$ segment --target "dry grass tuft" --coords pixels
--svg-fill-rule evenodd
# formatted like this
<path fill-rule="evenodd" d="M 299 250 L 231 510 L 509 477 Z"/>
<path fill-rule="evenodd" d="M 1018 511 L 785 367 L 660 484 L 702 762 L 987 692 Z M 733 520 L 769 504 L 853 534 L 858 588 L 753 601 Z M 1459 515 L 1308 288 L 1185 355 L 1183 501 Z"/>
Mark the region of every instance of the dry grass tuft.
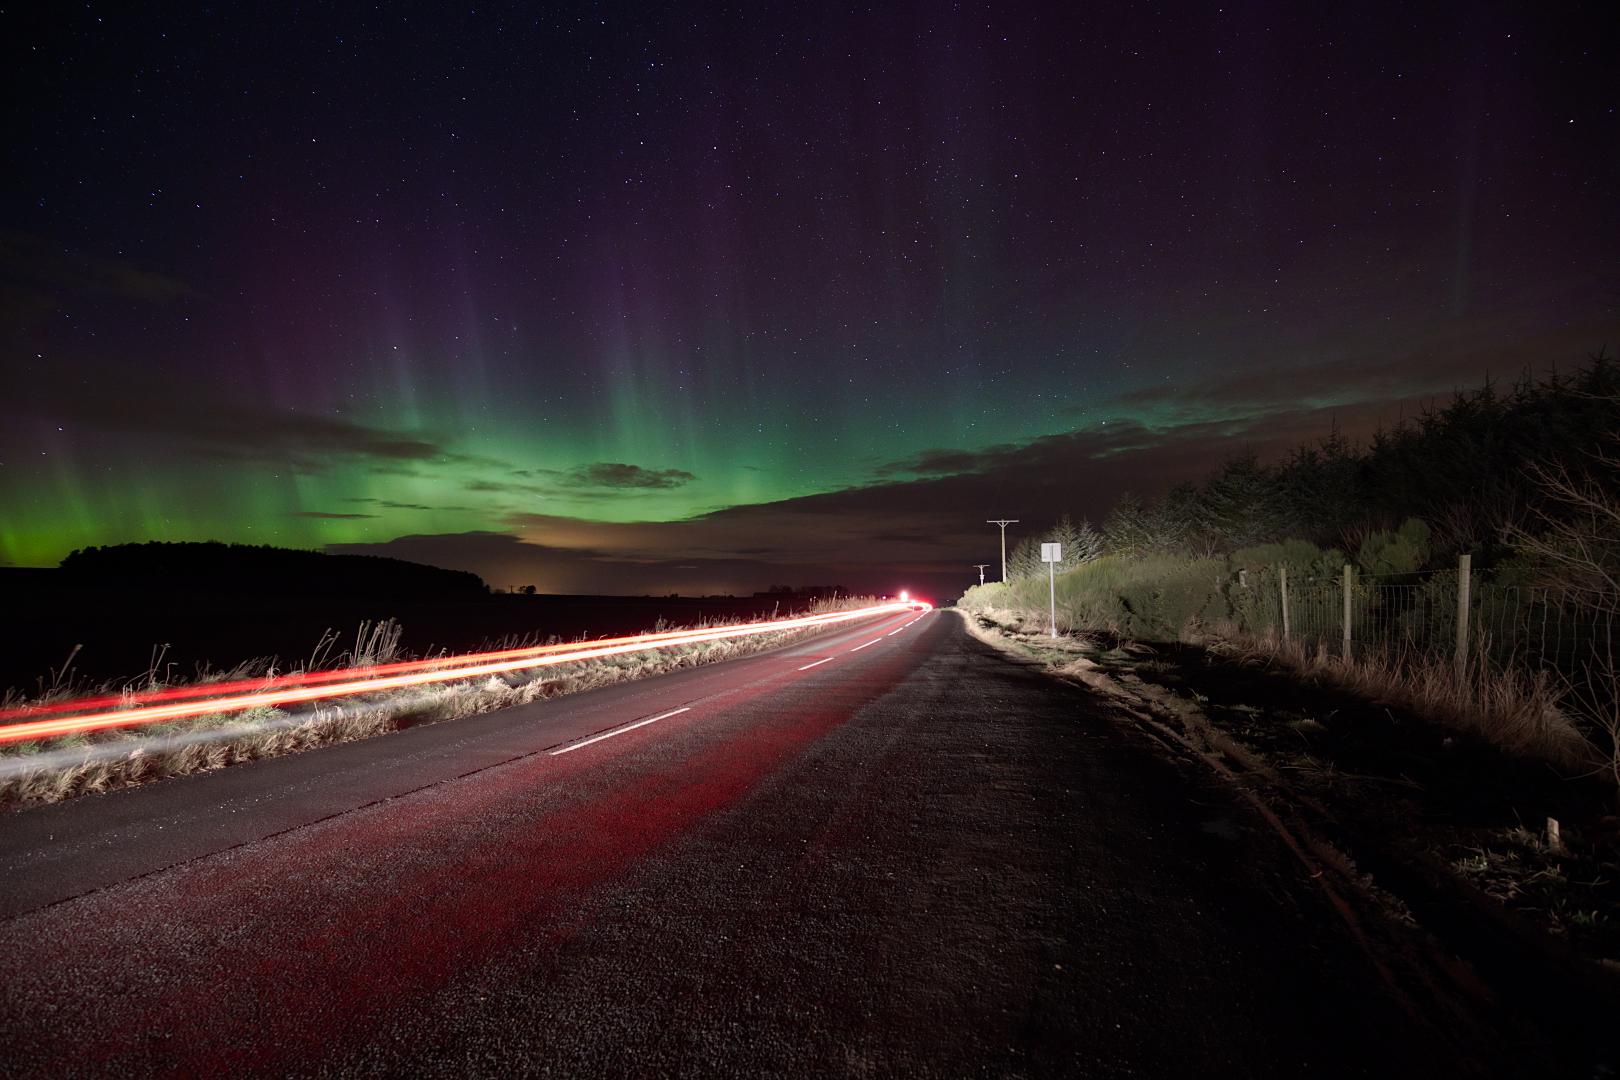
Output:
<path fill-rule="evenodd" d="M 382 693 L 352 703 L 322 707 L 296 715 L 270 708 L 237 715 L 214 715 L 142 729 L 79 735 L 0 748 L 0 806 L 18 807 L 48 803 L 383 734 L 412 726 L 454 719 L 765 651 L 823 632 L 821 628 L 805 628 L 593 659 L 547 669 L 543 675 L 518 681 L 497 677 Z M 402 658 L 397 622 L 362 623 L 353 649 L 338 654 L 336 634 L 324 634 L 304 670 L 381 664 Z M 270 662 L 260 659 L 226 671 L 199 673 L 202 682 L 271 677 L 277 674 Z M 818 614 L 850 610 L 873 603 L 870 597 L 818 601 L 807 613 Z M 30 703 L 84 696 L 87 690 L 57 685 Z M 147 679 L 126 688 L 99 688 L 104 694 L 162 687 L 155 666 Z M 702 620 L 695 628 L 722 627 L 742 620 Z M 24 703 L 13 696 L 7 705 Z"/>
<path fill-rule="evenodd" d="M 1541 758 L 1567 769 L 1591 769 L 1595 759 L 1595 747 L 1561 706 L 1564 694 L 1560 681 L 1553 672 L 1496 666 L 1479 660 L 1460 672 L 1452 662 L 1416 653 L 1387 655 L 1378 653 L 1349 661 L 1322 648 L 1308 649 L 1296 643 L 1228 641 L 1212 644 L 1211 650 L 1234 656 L 1241 661 L 1280 665 L 1314 684 L 1346 690 L 1374 701 L 1389 704 L 1450 728 L 1476 736 L 1512 754 Z"/>

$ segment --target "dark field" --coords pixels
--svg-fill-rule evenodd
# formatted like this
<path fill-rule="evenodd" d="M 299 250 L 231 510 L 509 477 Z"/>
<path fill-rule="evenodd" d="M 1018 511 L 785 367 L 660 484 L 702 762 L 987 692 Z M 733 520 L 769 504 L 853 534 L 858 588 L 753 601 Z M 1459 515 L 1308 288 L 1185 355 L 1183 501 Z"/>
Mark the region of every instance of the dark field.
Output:
<path fill-rule="evenodd" d="M 0 687 L 35 693 L 81 644 L 69 676 L 82 685 L 145 677 L 157 649 L 163 653 L 158 677 L 177 681 L 192 677 L 200 665 L 226 669 L 248 659 L 277 656 L 279 668 L 307 664 L 326 630 L 339 631 L 331 658 L 352 648 L 361 621 L 397 618 L 403 627 L 402 648 L 415 655 L 442 649 L 464 653 L 511 637 L 570 638 L 627 634 L 653 629 L 660 619 L 671 625 L 690 625 L 700 620 L 787 614 L 809 607 L 812 597 L 670 598 L 665 597 L 476 595 L 426 598 L 277 594 L 165 588 L 159 586 L 91 587 L 62 582 L 55 571 L 0 570 Z"/>

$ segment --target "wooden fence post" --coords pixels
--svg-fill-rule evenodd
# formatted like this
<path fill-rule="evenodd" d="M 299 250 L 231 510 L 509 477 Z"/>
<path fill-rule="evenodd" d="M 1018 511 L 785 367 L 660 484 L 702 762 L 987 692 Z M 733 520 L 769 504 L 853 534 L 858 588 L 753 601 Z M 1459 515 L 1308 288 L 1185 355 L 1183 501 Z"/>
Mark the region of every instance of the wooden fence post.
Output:
<path fill-rule="evenodd" d="M 1352 626 L 1352 566 L 1348 563 L 1343 566 L 1343 625 L 1342 656 L 1347 662 L 1353 658 Z"/>
<path fill-rule="evenodd" d="M 1471 555 L 1466 553 L 1459 556 L 1458 573 L 1458 592 L 1456 636 L 1456 668 L 1459 678 L 1465 674 L 1468 660 L 1471 569 Z"/>
<path fill-rule="evenodd" d="M 1291 629 L 1289 606 L 1289 596 L 1286 566 L 1279 566 L 1279 576 L 1281 595 L 1282 638 L 1285 642 L 1290 639 Z"/>

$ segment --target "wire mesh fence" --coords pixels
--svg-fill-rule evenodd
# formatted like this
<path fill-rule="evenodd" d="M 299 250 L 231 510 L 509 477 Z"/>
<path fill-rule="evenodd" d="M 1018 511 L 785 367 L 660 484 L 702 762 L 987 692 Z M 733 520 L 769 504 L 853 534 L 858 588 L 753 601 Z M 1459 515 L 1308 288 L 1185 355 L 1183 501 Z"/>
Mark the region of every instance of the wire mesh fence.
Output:
<path fill-rule="evenodd" d="M 1486 586 L 1470 612 L 1481 651 L 1499 661 L 1553 668 L 1573 676 L 1596 670 L 1608 670 L 1615 651 L 1617 612 L 1595 594 L 1571 589 L 1515 586 Z"/>
<path fill-rule="evenodd" d="M 1348 578 L 1288 580 L 1286 575 L 1269 575 L 1237 584 L 1240 602 L 1234 605 L 1246 630 L 1266 636 L 1285 637 L 1313 649 L 1320 648 L 1368 659 L 1375 654 L 1491 661 L 1496 664 L 1555 670 L 1575 680 L 1612 662 L 1620 613 L 1600 595 L 1572 589 L 1497 583 L 1462 570 L 1376 577 L 1353 575 Z"/>

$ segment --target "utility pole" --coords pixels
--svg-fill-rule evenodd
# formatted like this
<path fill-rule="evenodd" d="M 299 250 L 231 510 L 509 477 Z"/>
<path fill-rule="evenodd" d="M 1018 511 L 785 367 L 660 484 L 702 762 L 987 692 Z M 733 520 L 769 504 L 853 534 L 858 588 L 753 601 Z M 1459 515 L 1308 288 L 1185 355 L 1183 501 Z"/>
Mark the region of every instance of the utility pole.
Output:
<path fill-rule="evenodd" d="M 1020 519 L 988 519 L 987 523 L 1000 526 L 1001 532 L 1001 580 L 1004 584 L 1007 580 L 1005 530 L 1008 525 L 1018 523 Z"/>
<path fill-rule="evenodd" d="M 989 564 L 973 564 L 978 571 L 979 577 L 979 585 L 981 586 L 985 584 L 984 578 L 985 576 L 985 571 Z"/>

